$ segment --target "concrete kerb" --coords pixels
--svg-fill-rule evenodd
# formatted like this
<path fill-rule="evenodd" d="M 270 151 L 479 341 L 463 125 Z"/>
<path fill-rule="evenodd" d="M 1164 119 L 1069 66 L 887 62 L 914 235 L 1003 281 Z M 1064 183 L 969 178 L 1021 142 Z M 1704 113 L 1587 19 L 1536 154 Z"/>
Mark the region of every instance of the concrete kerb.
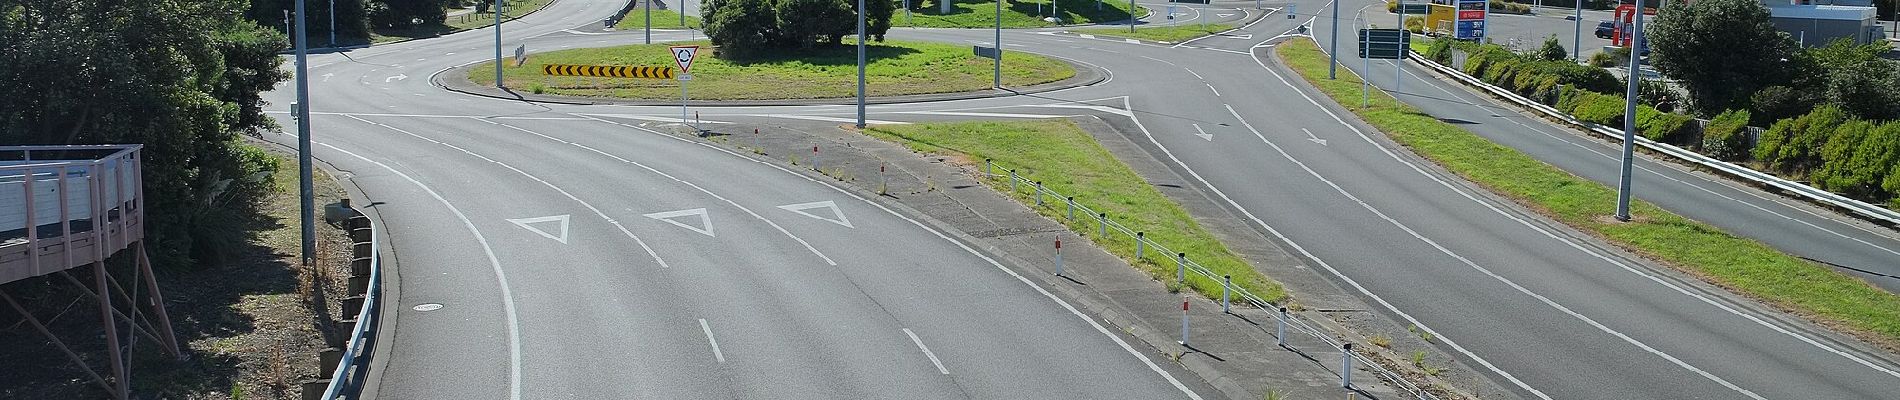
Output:
<path fill-rule="evenodd" d="M 466 70 L 481 62 L 476 62 L 440 71 L 431 78 L 432 84 L 448 91 L 484 97 L 542 103 L 576 105 L 607 105 L 668 106 L 679 105 L 680 101 L 615 99 L 526 93 L 507 89 L 499 89 L 478 84 L 463 78 Z M 1107 80 L 1108 75 L 1099 69 L 1062 57 L 1037 54 L 1064 62 L 1076 70 L 1076 75 L 1064 80 L 1018 88 L 991 89 L 967 92 L 872 97 L 867 97 L 866 104 L 898 104 L 977 99 L 1042 93 L 1098 84 Z M 690 100 L 687 104 L 699 106 L 790 106 L 855 104 L 855 97 L 839 98 L 760 100 Z"/>
<path fill-rule="evenodd" d="M 457 29 L 446 32 L 433 36 L 409 38 L 381 43 L 371 43 L 336 47 L 314 48 L 307 48 L 306 51 L 311 53 L 326 52 L 333 52 L 362 49 L 377 46 L 390 45 L 418 40 L 436 38 L 478 29 L 485 29 L 493 26 L 492 24 L 487 26 Z M 507 17 L 502 23 L 521 19 L 540 11 L 548 9 L 562 0 L 552 0 L 541 7 L 518 16 Z M 289 55 L 294 54 L 294 49 L 277 52 L 278 55 Z"/>

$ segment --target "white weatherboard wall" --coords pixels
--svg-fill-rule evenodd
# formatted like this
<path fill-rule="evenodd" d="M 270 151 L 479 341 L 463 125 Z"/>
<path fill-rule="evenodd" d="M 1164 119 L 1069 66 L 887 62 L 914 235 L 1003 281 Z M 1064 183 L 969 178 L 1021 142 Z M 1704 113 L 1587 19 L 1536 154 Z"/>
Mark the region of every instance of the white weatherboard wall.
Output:
<path fill-rule="evenodd" d="M 11 175 L 0 175 L 0 232 L 24 229 L 27 225 L 26 194 L 26 176 L 23 171 L 10 171 Z M 58 178 L 60 167 L 36 168 L 32 175 L 35 226 L 60 223 L 60 186 Z M 90 188 L 92 179 L 84 168 L 66 167 L 67 172 L 65 193 L 68 220 L 83 220 L 91 217 Z M 119 187 L 136 188 L 135 174 L 123 174 L 120 185 L 112 185 L 108 179 L 100 193 L 105 202 L 112 202 Z M 105 177 L 118 176 L 117 165 L 110 163 L 100 171 Z M 11 161 L 0 162 L 0 166 L 23 165 L 27 162 Z"/>

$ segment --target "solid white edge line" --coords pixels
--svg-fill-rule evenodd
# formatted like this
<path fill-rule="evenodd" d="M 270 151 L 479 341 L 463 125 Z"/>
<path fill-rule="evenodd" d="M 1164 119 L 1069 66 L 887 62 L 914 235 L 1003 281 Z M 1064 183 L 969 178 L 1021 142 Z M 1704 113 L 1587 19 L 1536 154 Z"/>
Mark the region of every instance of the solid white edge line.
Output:
<path fill-rule="evenodd" d="M 935 354 L 929 349 L 924 344 L 918 336 L 910 328 L 903 328 L 902 330 L 918 347 L 944 376 L 950 374 Z"/>
<path fill-rule="evenodd" d="M 510 286 L 499 260 L 485 237 L 466 215 L 437 192 L 414 178 L 381 162 L 375 161 L 361 155 L 324 143 L 316 144 L 376 165 L 408 181 L 427 193 L 455 215 L 478 241 L 491 265 L 492 270 L 500 288 L 509 337 L 510 367 L 509 387 L 511 400 L 521 399 L 521 350 L 518 317 Z"/>
<path fill-rule="evenodd" d="M 715 338 L 706 319 L 700 318 L 698 321 L 709 343 L 717 362 L 722 363 L 726 362 L 722 351 Z"/>
<path fill-rule="evenodd" d="M 1473 201 L 1482 204 L 1496 212 L 1548 236 L 1565 243 L 1574 248 L 1617 266 L 1629 272 L 1633 273 L 1670 288 L 1682 294 L 1693 297 L 1705 303 L 1773 330 L 1795 338 L 1823 350 L 1838 355 L 1875 370 L 1895 377 L 1900 379 L 1900 371 L 1883 367 L 1863 358 L 1824 344 L 1805 335 L 1794 332 L 1776 324 L 1771 323 L 1757 316 L 1743 312 L 1727 305 L 1713 300 L 1699 293 L 1694 292 L 1649 273 L 1635 268 L 1596 251 L 1588 249 L 1568 239 L 1556 235 L 1517 217 L 1506 213 L 1449 184 L 1441 180 L 1440 183 Z M 1666 176 L 1644 168 L 1651 173 L 1715 194 L 1720 197 L 1727 197 L 1704 188 Z M 1525 126 L 1548 136 L 1551 134 L 1529 126 Z M 1415 165 L 1411 165 L 1414 169 L 1425 175 L 1424 171 Z M 1362 139 L 1367 140 L 1370 144 L 1370 139 L 1361 134 Z M 1388 155 L 1394 158 L 1398 157 L 1388 151 Z M 1794 219 L 1778 214 L 1775 214 L 1791 220 Z M 1834 233 L 1823 228 L 1815 228 Z M 1582 146 L 1572 142 L 1571 145 Z M 1836 235 L 1846 236 L 1835 232 Z M 1400 161 L 1409 165 L 1409 162 Z M 1740 202 L 1745 204 L 1754 205 L 1744 202 Z M 1524 126 L 1521 122 L 1517 124 Z M 1436 181 L 1436 177 L 1431 177 Z M 1754 206 L 1759 209 L 1762 207 Z M 1426 174 L 1430 178 L 1430 174 Z"/>
<path fill-rule="evenodd" d="M 921 222 L 901 214 L 881 204 L 834 185 L 773 164 L 739 154 L 723 148 L 649 130 L 641 130 L 666 138 L 697 145 L 775 169 L 816 184 L 830 188 L 834 191 L 858 200 L 931 233 L 936 236 L 987 262 L 994 267 L 1011 276 L 1057 304 L 1101 333 L 1186 395 L 1189 399 L 1202 400 L 1203 398 L 1121 338 L 1067 302 L 992 258 L 961 242 Z"/>
<path fill-rule="evenodd" d="M 1460 345 L 1450 338 L 1441 334 L 1371 291 L 1338 270 L 1253 214 L 1204 178 L 1173 154 L 1166 146 L 1161 144 L 1139 119 L 1131 117 L 1143 134 L 1173 162 L 1219 197 L 1276 238 L 1286 243 L 1301 255 L 1317 264 L 1361 293 L 1422 330 L 1441 339 L 1449 346 L 1520 387 L 1545 400 L 1553 399 Z M 1132 108 L 1131 104 L 1124 107 Z M 1125 105 L 1128 100 L 1124 97 Z"/>

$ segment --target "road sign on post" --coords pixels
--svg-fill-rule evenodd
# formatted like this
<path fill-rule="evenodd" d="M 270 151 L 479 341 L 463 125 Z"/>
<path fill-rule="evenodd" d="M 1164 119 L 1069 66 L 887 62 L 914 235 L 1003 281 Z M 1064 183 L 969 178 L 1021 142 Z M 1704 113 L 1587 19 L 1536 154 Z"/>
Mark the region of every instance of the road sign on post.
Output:
<path fill-rule="evenodd" d="M 682 72 L 677 76 L 682 92 L 681 114 L 680 123 L 685 126 L 691 126 L 688 119 L 688 111 L 687 107 L 688 97 L 687 83 L 692 79 L 690 69 L 700 47 L 696 45 L 689 45 L 685 46 L 673 46 L 668 49 Z M 692 127 L 697 131 L 698 127 Z"/>
<path fill-rule="evenodd" d="M 979 57 L 990 58 L 995 58 L 999 57 L 997 49 L 993 47 L 977 46 L 973 46 L 973 54 Z"/>
<path fill-rule="evenodd" d="M 525 61 L 525 45 L 520 45 L 515 49 L 514 56 L 515 66 L 520 67 Z"/>
<path fill-rule="evenodd" d="M 1359 57 L 1370 59 L 1402 59 L 1409 44 L 1410 33 L 1401 29 L 1360 29 L 1360 40 Z"/>
<path fill-rule="evenodd" d="M 542 70 L 545 75 L 566 76 L 629 78 L 670 79 L 676 78 L 672 68 L 660 66 L 598 66 L 580 65 L 548 64 L 543 66 Z"/>

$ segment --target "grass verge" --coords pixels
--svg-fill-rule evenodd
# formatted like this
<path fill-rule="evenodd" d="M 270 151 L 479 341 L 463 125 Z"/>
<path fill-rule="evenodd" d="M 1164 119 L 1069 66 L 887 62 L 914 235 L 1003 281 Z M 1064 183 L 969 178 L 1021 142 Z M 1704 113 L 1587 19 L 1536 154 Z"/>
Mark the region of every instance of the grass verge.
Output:
<path fill-rule="evenodd" d="M 693 79 L 688 85 L 693 100 L 759 100 L 851 97 L 856 95 L 856 51 L 853 45 L 820 47 L 734 61 L 702 53 L 693 66 Z M 979 91 L 992 87 L 992 60 L 974 56 L 967 46 L 913 42 L 889 41 L 868 45 L 867 95 L 886 96 Z M 667 47 L 676 44 L 656 44 L 587 49 L 576 49 L 533 54 L 522 67 L 504 67 L 504 80 L 508 86 L 545 94 L 636 99 L 678 100 L 680 93 L 678 81 L 655 79 L 570 77 L 542 75 L 541 65 L 551 64 L 674 66 Z M 1075 70 L 1065 62 L 1021 52 L 1005 52 L 1002 71 L 1005 86 L 1024 86 L 1058 81 L 1075 76 Z M 467 76 L 476 83 L 492 79 L 492 63 L 482 63 L 470 69 Z M 704 41 L 680 44 L 711 45 Z"/>
<path fill-rule="evenodd" d="M 1290 40 L 1277 47 L 1281 59 L 1313 85 L 1398 142 L 1458 174 L 1552 218 L 1710 282 L 1782 309 L 1867 339 L 1890 349 L 1900 348 L 1900 296 L 1880 290 L 1863 281 L 1790 256 L 1765 245 L 1668 212 L 1644 201 L 1632 202 L 1633 222 L 1623 223 L 1612 220 L 1616 195 L 1614 189 L 1573 175 L 1423 113 L 1383 93 L 1374 94 L 1371 107 L 1359 107 L 1360 81 L 1356 75 L 1342 73 L 1337 80 L 1326 80 L 1327 58 L 1311 41 Z"/>
<path fill-rule="evenodd" d="M 420 38 L 433 37 L 473 29 L 492 26 L 494 22 L 493 11 L 485 13 L 471 13 L 447 17 L 443 23 L 424 25 L 401 29 L 372 28 L 371 39 L 372 44 Z M 512 20 L 544 8 L 554 0 L 506 0 L 502 18 Z"/>
<path fill-rule="evenodd" d="M 653 10 L 651 14 L 652 22 L 652 28 L 659 29 L 669 29 L 698 28 L 703 24 L 698 16 L 684 16 L 684 24 L 681 23 L 683 15 L 671 10 Z M 619 30 L 642 29 L 646 26 L 648 13 L 644 8 L 636 8 L 629 12 L 614 27 Z"/>
<path fill-rule="evenodd" d="M 1180 205 L 1170 200 L 1116 158 L 1073 122 L 1062 120 L 1039 121 L 926 123 L 911 125 L 874 126 L 864 131 L 872 136 L 904 145 L 914 150 L 974 160 L 991 159 L 1000 165 L 1017 168 L 1017 174 L 1033 181 L 1041 181 L 1050 190 L 1075 197 L 1077 203 L 1108 214 L 1115 221 L 1140 232 L 1153 241 L 1180 252 L 1218 274 L 1233 275 L 1235 284 L 1267 300 L 1279 302 L 1287 295 L 1280 284 L 1257 271 L 1198 224 Z M 1065 201 L 1053 200 L 1040 207 L 1034 206 L 1033 189 L 1011 193 L 1008 180 L 992 179 L 984 182 L 999 192 L 1006 193 L 1136 266 L 1161 281 L 1172 282 L 1176 273 L 1173 258 L 1150 249 L 1137 260 L 1135 240 L 1112 229 L 1106 238 L 1097 235 L 1099 228 L 1094 218 L 1067 219 Z M 1189 286 L 1203 295 L 1218 299 L 1222 290 L 1218 282 L 1189 275 Z"/>
<path fill-rule="evenodd" d="M 1169 43 L 1176 43 L 1225 31 L 1233 28 L 1234 24 L 1222 23 L 1214 24 L 1190 24 L 1140 27 L 1131 32 L 1126 27 L 1118 28 L 1098 28 L 1078 29 L 1073 32 L 1102 36 L 1110 36 L 1130 38 Z"/>
<path fill-rule="evenodd" d="M 1008 0 L 1002 11 L 1002 28 L 1031 28 L 1057 26 L 1041 18 L 1056 16 L 1066 25 L 1109 23 L 1124 23 L 1130 19 L 1129 10 L 1130 4 L 1126 1 L 1101 1 L 1098 9 L 1098 0 L 1058 0 L 1022 1 Z M 953 2 L 951 13 L 941 13 L 939 4 L 934 1 L 910 0 L 911 9 L 908 21 L 901 4 L 892 19 L 892 25 L 902 27 L 959 28 L 991 28 L 996 26 L 997 2 Z M 1147 16 L 1147 9 L 1136 7 L 1136 17 Z"/>

